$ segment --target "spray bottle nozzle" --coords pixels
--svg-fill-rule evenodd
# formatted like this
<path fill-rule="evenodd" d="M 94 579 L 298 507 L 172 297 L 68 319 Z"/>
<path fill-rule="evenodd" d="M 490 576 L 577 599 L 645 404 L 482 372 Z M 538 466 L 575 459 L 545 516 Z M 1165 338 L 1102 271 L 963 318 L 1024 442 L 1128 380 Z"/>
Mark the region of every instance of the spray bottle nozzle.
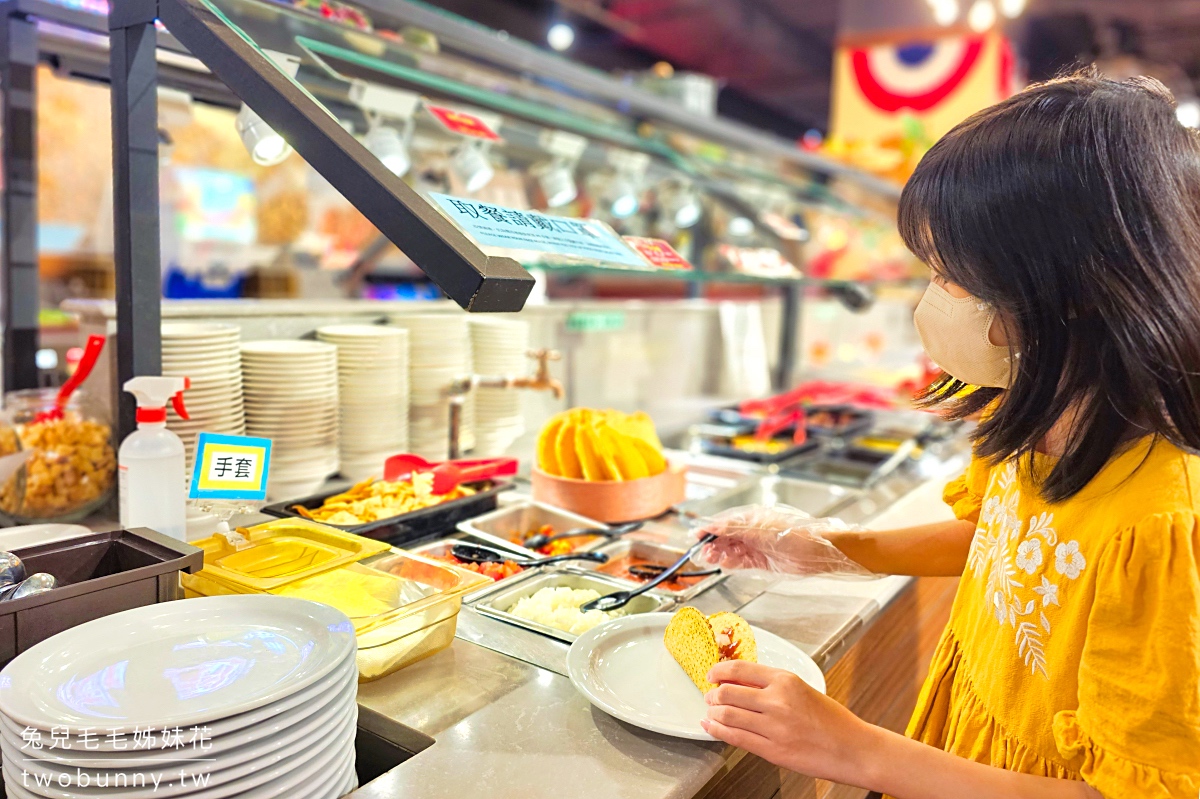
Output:
<path fill-rule="evenodd" d="M 182 419 L 189 419 L 182 397 L 183 391 L 190 387 L 190 379 L 181 377 L 142 376 L 133 378 L 124 384 L 124 390 L 134 395 L 138 403 L 137 419 L 138 423 L 161 423 L 166 421 L 166 406 L 169 401 Z"/>
<path fill-rule="evenodd" d="M 191 418 L 185 407 L 183 393 L 184 390 L 190 389 L 190 378 L 184 377 L 184 388 L 173 395 L 171 399 L 172 405 L 177 415 L 185 421 Z"/>

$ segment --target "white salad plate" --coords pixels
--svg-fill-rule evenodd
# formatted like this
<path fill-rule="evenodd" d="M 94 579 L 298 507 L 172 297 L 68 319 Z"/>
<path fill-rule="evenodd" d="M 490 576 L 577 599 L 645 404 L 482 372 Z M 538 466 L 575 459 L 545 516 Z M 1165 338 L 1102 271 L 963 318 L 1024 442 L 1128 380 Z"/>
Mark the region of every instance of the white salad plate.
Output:
<path fill-rule="evenodd" d="M 328 605 L 285 597 L 240 595 L 201 598 L 146 606 L 98 619 L 70 629 L 27 650 L 0 671 L 0 711 L 14 723 L 46 730 L 58 726 L 112 730 L 133 734 L 134 728 L 174 728 L 206 724 L 249 712 L 294 695 L 332 674 L 355 650 L 355 633 L 346 616 Z"/>
<path fill-rule="evenodd" d="M 673 613 L 650 613 L 619 618 L 596 627 L 579 637 L 570 648 L 567 659 L 568 674 L 574 685 L 593 705 L 616 718 L 638 727 L 670 736 L 706 741 L 716 740 L 699 725 L 707 714 L 707 706 L 701 693 L 667 650 L 663 641 L 665 629 Z M 824 675 L 811 658 L 793 644 L 770 632 L 754 627 L 759 663 L 793 672 L 814 688 L 825 693 Z"/>

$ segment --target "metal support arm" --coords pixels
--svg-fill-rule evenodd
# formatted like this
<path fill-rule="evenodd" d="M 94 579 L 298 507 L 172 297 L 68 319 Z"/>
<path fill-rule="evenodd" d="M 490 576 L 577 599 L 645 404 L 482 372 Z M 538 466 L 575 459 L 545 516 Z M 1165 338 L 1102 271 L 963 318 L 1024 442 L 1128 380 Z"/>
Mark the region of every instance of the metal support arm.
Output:
<path fill-rule="evenodd" d="M 159 212 L 156 35 L 154 21 L 157 9 L 153 0 L 116 0 L 110 14 L 114 191 L 114 245 L 117 310 L 117 379 L 114 386 L 119 441 L 136 427 L 134 399 L 121 390 L 125 382 L 135 376 L 161 374 L 161 278 Z"/>
<path fill-rule="evenodd" d="M 33 388 L 39 384 L 36 354 L 39 344 L 39 281 L 37 257 L 36 79 L 37 57 L 37 33 L 35 23 L 6 4 L 0 14 L 0 90 L 2 94 L 3 166 L 3 230 L 0 242 L 0 275 L 3 279 L 0 294 L 4 329 L 3 352 L 3 389 L 10 390 Z"/>

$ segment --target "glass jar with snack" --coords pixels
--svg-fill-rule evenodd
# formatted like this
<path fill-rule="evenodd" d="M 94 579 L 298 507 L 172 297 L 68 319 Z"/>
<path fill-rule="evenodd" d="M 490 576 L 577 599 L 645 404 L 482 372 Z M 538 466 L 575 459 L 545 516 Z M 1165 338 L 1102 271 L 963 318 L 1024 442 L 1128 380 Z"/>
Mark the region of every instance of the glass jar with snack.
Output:
<path fill-rule="evenodd" d="M 116 460 L 110 425 L 102 420 L 85 395 L 75 394 L 61 412 L 57 412 L 57 391 L 52 389 L 34 389 L 7 393 L 4 398 L 4 411 L 0 427 L 0 457 L 24 451 L 29 453 L 23 466 L 0 487 L 0 512 L 16 523 L 34 523 L 52 521 L 78 521 L 104 505 L 113 494 L 116 476 Z"/>

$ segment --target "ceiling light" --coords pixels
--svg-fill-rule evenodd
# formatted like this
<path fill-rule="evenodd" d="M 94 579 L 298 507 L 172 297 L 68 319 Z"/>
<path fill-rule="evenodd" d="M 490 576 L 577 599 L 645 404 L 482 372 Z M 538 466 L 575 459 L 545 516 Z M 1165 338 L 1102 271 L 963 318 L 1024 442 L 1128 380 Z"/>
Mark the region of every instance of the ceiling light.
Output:
<path fill-rule="evenodd" d="M 550 47 L 554 50 L 560 52 L 568 50 L 572 45 L 575 39 L 575 32 L 572 26 L 562 22 L 553 24 L 547 32 L 547 41 Z"/>
<path fill-rule="evenodd" d="M 1200 128 L 1200 101 L 1194 100 L 1186 100 L 1178 104 L 1175 111 L 1178 121 L 1184 126 L 1190 128 Z"/>
<path fill-rule="evenodd" d="M 989 29 L 995 24 L 997 16 L 995 7 L 990 0 L 976 0 L 968 12 L 967 21 L 970 28 L 977 32 L 983 32 Z"/>
<path fill-rule="evenodd" d="M 702 208 L 699 196 L 692 185 L 682 185 L 672 191 L 667 192 L 664 198 L 664 211 L 670 218 L 677 229 L 685 229 L 694 226 L 699 220 L 702 214 Z"/>
<path fill-rule="evenodd" d="M 627 218 L 637 212 L 640 206 L 637 188 L 633 181 L 625 176 L 617 175 L 610 182 L 607 193 L 612 215 L 618 218 Z"/>
<path fill-rule="evenodd" d="M 578 195 L 578 190 L 572 168 L 568 163 L 560 159 L 554 159 L 541 173 L 538 178 L 539 185 L 546 199 L 547 207 L 556 208 L 566 205 L 576 199 Z"/>
<path fill-rule="evenodd" d="M 951 25 L 958 19 L 960 12 L 960 8 L 958 0 L 931 0 L 931 6 L 934 18 L 937 23 L 942 26 L 947 26 Z"/>
<path fill-rule="evenodd" d="M 255 163 L 261 166 L 271 166 L 281 163 L 292 153 L 292 148 L 281 135 L 276 132 L 255 112 L 243 103 L 236 119 L 236 128 L 240 138 Z"/>
<path fill-rule="evenodd" d="M 731 219 L 728 225 L 728 231 L 731 236 L 741 238 L 747 237 L 753 234 L 755 227 L 753 222 L 748 218 L 744 216 L 738 216 Z"/>
<path fill-rule="evenodd" d="M 495 171 L 482 144 L 473 141 L 464 143 L 457 148 L 451 159 L 451 168 L 468 193 L 473 193 L 480 190 L 490 182 L 495 175 Z"/>
<path fill-rule="evenodd" d="M 364 145 L 388 170 L 401 177 L 405 175 L 411 167 L 412 161 L 403 137 L 399 131 L 392 127 L 381 125 L 376 125 L 369 130 L 364 139 Z"/>
<path fill-rule="evenodd" d="M 1011 19 L 1020 16 L 1025 9 L 1026 5 L 1026 0 L 999 0 L 1000 11 L 1006 17 Z"/>

